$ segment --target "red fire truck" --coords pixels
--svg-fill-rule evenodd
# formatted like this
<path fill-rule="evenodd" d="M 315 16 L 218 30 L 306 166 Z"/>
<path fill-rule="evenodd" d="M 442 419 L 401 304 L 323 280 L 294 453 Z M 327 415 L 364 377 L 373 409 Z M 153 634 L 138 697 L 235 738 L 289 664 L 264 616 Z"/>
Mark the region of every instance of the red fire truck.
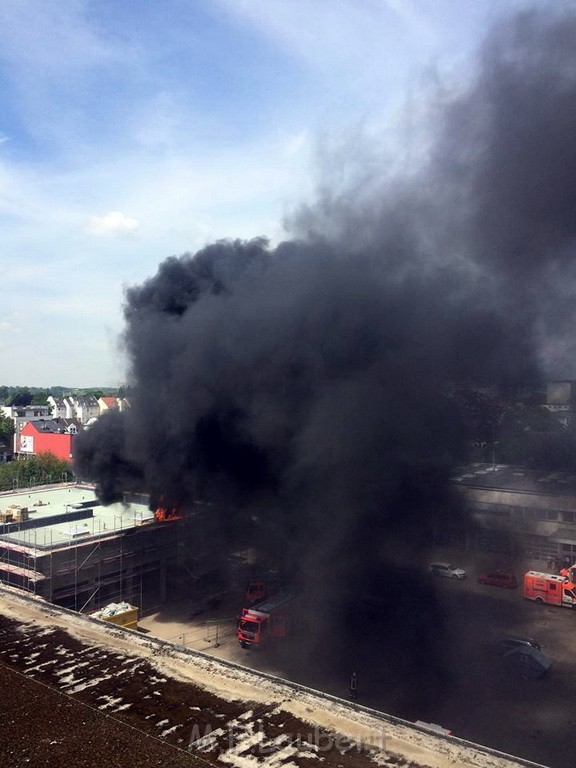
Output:
<path fill-rule="evenodd" d="M 529 571 L 524 576 L 524 597 L 540 603 L 545 603 L 572 608 L 576 608 L 576 585 L 565 576 L 534 571 Z"/>
<path fill-rule="evenodd" d="M 287 592 L 279 592 L 272 597 L 249 607 L 243 608 L 238 621 L 237 635 L 240 645 L 244 648 L 260 648 L 264 646 L 273 638 L 282 638 L 286 636 L 294 599 L 294 594 Z"/>

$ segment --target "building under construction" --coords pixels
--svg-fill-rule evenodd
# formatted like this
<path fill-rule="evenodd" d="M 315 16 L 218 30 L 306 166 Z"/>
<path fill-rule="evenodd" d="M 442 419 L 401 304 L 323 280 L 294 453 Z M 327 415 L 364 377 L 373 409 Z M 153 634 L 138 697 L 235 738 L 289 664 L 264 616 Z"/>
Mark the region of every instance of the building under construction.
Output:
<path fill-rule="evenodd" d="M 225 571 L 225 563 L 217 548 L 218 537 L 211 535 L 209 508 L 198 503 L 189 510 L 178 514 L 150 510 L 147 496 L 139 496 L 105 507 L 100 504 L 91 485 L 67 484 L 0 495 L 0 581 L 20 588 L 63 606 L 79 611 L 94 610 L 112 601 L 125 600 L 145 611 L 164 601 L 168 591 L 192 596 L 206 590 L 215 590 Z"/>
<path fill-rule="evenodd" d="M 91 485 L 65 484 L 0 494 L 0 582 L 16 586 L 60 605 L 83 612 L 96 609 L 115 601 L 126 601 L 145 612 L 163 602 L 169 594 L 193 598 L 209 596 L 242 578 L 243 559 L 232 557 L 223 544 L 227 537 L 217 527 L 225 517 L 211 505 L 197 502 L 175 515 L 168 510 L 151 510 L 147 495 L 126 496 L 124 501 L 105 507 L 99 502 Z M 434 544 L 466 550 L 555 561 L 559 564 L 572 563 L 576 557 L 576 476 L 565 473 L 544 474 L 502 466 L 474 465 L 452 479 L 472 517 L 457 528 L 437 527 Z"/>

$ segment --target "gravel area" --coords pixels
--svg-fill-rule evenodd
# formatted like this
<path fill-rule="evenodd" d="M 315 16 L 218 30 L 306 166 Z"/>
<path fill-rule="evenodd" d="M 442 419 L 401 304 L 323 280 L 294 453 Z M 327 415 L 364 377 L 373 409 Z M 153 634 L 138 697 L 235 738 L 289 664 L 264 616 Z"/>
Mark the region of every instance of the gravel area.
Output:
<path fill-rule="evenodd" d="M 97 765 L 109 768 L 123 768 L 128 765 L 143 768 L 184 768 L 206 765 L 195 756 L 177 749 L 96 710 L 69 696 L 64 695 L 0 663 L 0 686 L 2 690 L 0 741 L 0 765 L 4 768 L 61 768 L 65 765 L 73 765 L 77 768 L 90 768 Z"/>
<path fill-rule="evenodd" d="M 321 759 L 326 768 L 361 768 L 373 763 L 371 750 L 326 730 L 320 730 L 280 709 L 276 702 L 265 703 L 240 699 L 229 701 L 201 687 L 159 673 L 154 666 L 140 657 L 82 643 L 62 629 L 21 623 L 0 615 L 0 685 L 3 691 L 0 713 L 0 763 L 1 767 L 44 766 L 59 768 L 73 758 L 75 766 L 160 766 L 172 768 L 213 765 L 222 762 L 246 766 L 266 763 L 306 767 Z M 412 762 L 391 756 L 377 760 L 380 765 L 417 766 Z"/>

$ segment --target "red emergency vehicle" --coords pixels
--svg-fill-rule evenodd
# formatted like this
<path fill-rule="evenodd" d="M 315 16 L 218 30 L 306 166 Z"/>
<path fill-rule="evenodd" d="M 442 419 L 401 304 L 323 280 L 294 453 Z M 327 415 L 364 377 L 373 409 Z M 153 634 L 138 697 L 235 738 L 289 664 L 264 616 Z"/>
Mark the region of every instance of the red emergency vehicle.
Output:
<path fill-rule="evenodd" d="M 576 607 L 576 585 L 563 575 L 550 574 L 536 571 L 529 571 L 524 576 L 524 597 L 540 603 L 545 603 L 572 608 Z"/>
<path fill-rule="evenodd" d="M 571 582 L 576 583 L 576 564 L 569 566 L 560 570 L 560 575 L 566 578 Z"/>
<path fill-rule="evenodd" d="M 286 636 L 294 597 L 292 593 L 280 592 L 272 597 L 249 607 L 243 608 L 238 623 L 237 636 L 240 644 L 243 648 L 258 647 L 263 647 L 273 638 L 282 638 Z"/>

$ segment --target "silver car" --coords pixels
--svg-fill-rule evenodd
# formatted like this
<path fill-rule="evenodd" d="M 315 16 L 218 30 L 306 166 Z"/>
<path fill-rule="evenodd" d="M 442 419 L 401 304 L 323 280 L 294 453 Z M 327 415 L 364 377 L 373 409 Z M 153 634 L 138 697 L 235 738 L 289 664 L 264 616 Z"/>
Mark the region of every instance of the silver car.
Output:
<path fill-rule="evenodd" d="M 436 576 L 461 580 L 466 578 L 466 572 L 462 569 L 452 564 L 441 562 L 435 562 L 430 564 L 429 569 L 430 573 Z"/>

